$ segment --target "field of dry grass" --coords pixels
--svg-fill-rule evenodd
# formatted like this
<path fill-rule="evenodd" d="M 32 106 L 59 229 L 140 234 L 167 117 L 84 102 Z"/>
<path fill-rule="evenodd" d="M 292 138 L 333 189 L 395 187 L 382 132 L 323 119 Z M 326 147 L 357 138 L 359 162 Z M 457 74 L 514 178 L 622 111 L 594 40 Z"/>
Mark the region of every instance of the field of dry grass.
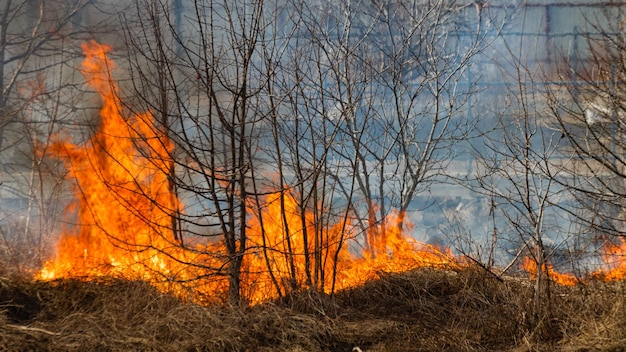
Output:
<path fill-rule="evenodd" d="M 303 292 L 280 301 L 249 307 L 208 307 L 182 302 L 161 293 L 144 283 L 112 279 L 87 282 L 68 280 L 45 282 L 0 278 L 0 351 L 364 351 L 626 351 L 626 285 L 622 283 L 590 283 L 575 287 L 553 287 L 545 307 L 548 314 L 537 319 L 532 315 L 533 285 L 525 279 L 499 279 L 479 269 L 464 269 L 459 272 L 422 269 L 396 275 L 385 275 L 361 287 L 339 293 L 333 298 Z"/>

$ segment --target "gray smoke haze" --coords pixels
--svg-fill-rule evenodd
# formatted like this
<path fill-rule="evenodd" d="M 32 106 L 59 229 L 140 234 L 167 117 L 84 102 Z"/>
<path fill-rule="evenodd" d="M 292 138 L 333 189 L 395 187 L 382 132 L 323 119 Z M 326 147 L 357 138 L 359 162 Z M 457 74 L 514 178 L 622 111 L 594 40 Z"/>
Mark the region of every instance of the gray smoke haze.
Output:
<path fill-rule="evenodd" d="M 485 262 L 494 254 L 498 265 L 506 265 L 527 245 L 513 222 L 526 227 L 523 203 L 515 198 L 516 177 L 503 177 L 516 167 L 500 153 L 518 130 L 522 94 L 540 94 L 548 90 L 549 80 L 558 80 L 557 69 L 566 62 L 576 68 L 591 58 L 583 35 L 608 27 L 601 1 L 554 2 L 538 1 L 511 1 L 460 2 L 440 28 L 442 40 L 451 56 L 436 57 L 442 62 L 432 63 L 432 57 L 406 55 L 410 69 L 399 73 L 408 84 L 407 94 L 412 93 L 411 85 L 432 73 L 432 69 L 454 63 L 478 36 L 485 45 L 462 70 L 454 74 L 454 91 L 463 102 L 450 113 L 459 133 L 434 153 L 442 159 L 408 204 L 406 214 L 415 226 L 411 234 L 420 241 L 452 248 L 455 253 L 471 254 Z M 81 60 L 80 41 L 92 39 L 112 45 L 118 69 L 115 73 L 126 95 L 136 82 L 125 76 L 136 73 L 125 50 L 132 41 L 132 25 L 136 26 L 136 36 L 141 37 L 142 26 L 133 23 L 134 12 L 147 9 L 124 1 L 109 0 L 84 3 L 77 1 L 52 1 L 43 10 L 31 2 L 14 1 L 7 10 L 16 20 L 3 23 L 0 62 L 3 93 L 0 108 L 2 131 L 0 189 L 0 256 L 7 255 L 22 263 L 46 255 L 55 237 L 68 227 L 65 208 L 71 200 L 64 170 L 57 161 L 39 158 L 37 150 L 59 132 L 79 143 L 87 139 L 98 122 L 99 99 L 91 92 L 87 92 L 78 68 Z M 557 263 L 561 253 L 598 250 L 593 239 L 596 233 L 579 225 L 563 209 L 576 202 L 560 185 L 552 183 L 538 175 L 533 175 L 535 206 L 543 197 L 551 201 L 542 216 L 546 241 Z M 557 159 L 565 157 L 558 148 L 541 150 L 546 145 L 557 146 L 562 142 L 545 100 L 536 97 L 528 106 L 540 133 L 532 140 L 535 155 Z M 384 68 L 396 44 L 379 39 L 385 31 L 403 30 L 402 23 L 376 23 L 365 8 L 379 2 L 362 2 L 362 17 L 355 16 L 370 33 L 363 39 L 370 45 L 368 53 Z M 167 24 L 175 28 L 181 40 L 172 46 L 200 47 L 199 30 L 192 21 L 195 11 L 190 2 L 172 1 Z M 374 101 L 382 116 L 394 99 L 380 87 L 363 87 L 363 96 L 374 97 L 351 106 L 357 113 L 367 111 Z M 345 23 L 328 19 L 344 8 L 321 1 L 308 3 L 308 14 L 327 24 L 329 34 Z M 190 116 L 174 128 L 189 130 L 192 138 L 200 138 L 207 128 L 193 130 L 192 113 L 207 114 L 201 102 L 195 101 L 190 87 L 190 94 L 181 100 L 197 108 L 185 110 Z M 373 195 L 374 201 L 393 207 L 401 203 L 397 190 L 398 183 L 388 182 L 380 193 Z M 205 200 L 186 194 L 186 210 L 192 218 L 213 211 Z M 341 153 L 336 152 L 338 182 L 349 179 L 352 170 Z M 411 103 L 426 107 L 414 110 L 428 116 L 431 112 L 432 94 L 425 93 Z M 274 37 L 292 24 L 286 15 L 277 17 L 278 26 L 266 26 Z M 414 136 L 417 151 L 424 147 L 418 141 L 428 138 L 429 129 L 416 123 Z M 327 113 L 326 119 L 336 121 L 346 118 L 346 106 L 335 105 L 336 109 Z M 190 64 L 200 58 L 181 57 L 179 71 L 192 76 Z M 406 164 L 394 159 L 385 164 L 384 169 L 405 171 Z M 384 137 L 389 125 L 372 125 L 371 136 Z M 224 32 L 214 45 L 225 52 L 230 33 Z M 334 49 L 329 41 L 324 59 L 331 62 Z M 33 25 L 42 15 L 45 20 L 32 37 Z M 399 11 L 393 5 L 400 2 L 389 1 L 384 11 Z M 188 230 L 199 232 L 205 224 L 199 221 Z M 214 28 L 229 28 L 218 16 Z M 370 181 L 375 185 L 380 182 L 380 175 L 372 175 Z M 370 146 L 385 146 L 373 137 Z M 293 157 L 290 150 L 284 150 L 284 159 Z M 201 179 L 201 175 L 188 175 L 190 181 Z M 291 43 L 276 45 L 289 51 Z M 222 70 L 232 69 L 233 78 L 238 73 L 226 64 Z M 381 166 L 371 159 L 372 170 Z M 324 88 L 342 90 L 330 83 Z M 127 26 L 131 32 L 123 32 L 122 25 Z M 337 205 L 346 201 L 337 196 Z M 323 99 L 321 93 L 310 100 Z M 262 171 L 272 173 L 271 165 Z M 180 90 L 189 83 L 181 81 Z M 398 36 L 397 40 L 414 40 Z"/>

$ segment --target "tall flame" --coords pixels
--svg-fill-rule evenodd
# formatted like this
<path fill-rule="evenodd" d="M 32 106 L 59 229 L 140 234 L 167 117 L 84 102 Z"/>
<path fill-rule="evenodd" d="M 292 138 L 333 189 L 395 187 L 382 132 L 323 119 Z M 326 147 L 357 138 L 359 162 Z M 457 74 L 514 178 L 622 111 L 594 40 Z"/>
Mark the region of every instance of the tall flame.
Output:
<path fill-rule="evenodd" d="M 218 269 L 227 265 L 225 246 L 221 243 L 180 243 L 172 230 L 172 214 L 182 212 L 182 204 L 172 192 L 169 182 L 173 144 L 165 132 L 156 127 L 152 114 L 146 113 L 127 117 L 123 115 L 118 86 L 109 74 L 115 65 L 106 55 L 112 48 L 92 41 L 81 45 L 86 57 L 82 65 L 82 71 L 88 83 L 101 96 L 100 124 L 92 137 L 83 145 L 74 144 L 70 138 L 58 138 L 48 147 L 51 155 L 63 161 L 75 183 L 75 191 L 78 227 L 60 236 L 55 257 L 45 263 L 38 275 L 40 279 L 77 277 L 86 279 L 102 276 L 117 276 L 146 280 L 165 291 L 172 291 L 189 298 L 223 297 L 228 290 L 228 281 Z M 398 272 L 425 265 L 456 266 L 451 254 L 413 240 L 409 235 L 411 226 L 402 214 L 393 213 L 380 224 L 370 229 L 368 246 L 360 253 L 353 253 L 347 246 L 358 234 L 348 218 L 320 229 L 311 210 L 303 209 L 291 192 L 268 194 L 260 212 L 249 210 L 248 243 L 241 269 L 241 292 L 247 300 L 254 303 L 276 297 L 292 288 L 312 286 L 327 292 L 359 285 L 381 272 Z"/>
<path fill-rule="evenodd" d="M 58 244 L 56 257 L 44 265 L 39 276 L 45 279 L 72 276 L 114 275 L 121 274 L 135 278 L 154 279 L 155 273 L 164 274 L 177 269 L 175 263 L 191 253 L 180 252 L 171 232 L 171 213 L 180 207 L 179 200 L 169 191 L 167 175 L 169 156 L 173 148 L 171 141 L 155 127 L 151 114 L 140 114 L 127 119 L 123 115 L 117 87 L 109 75 L 114 65 L 107 57 L 110 47 L 92 42 L 81 45 L 86 55 L 81 70 L 90 86 L 95 89 L 102 99 L 99 128 L 84 146 L 72 143 L 71 139 L 58 137 L 48 148 L 49 153 L 63 161 L 75 183 L 75 192 L 79 226 L 71 232 L 62 235 Z"/>

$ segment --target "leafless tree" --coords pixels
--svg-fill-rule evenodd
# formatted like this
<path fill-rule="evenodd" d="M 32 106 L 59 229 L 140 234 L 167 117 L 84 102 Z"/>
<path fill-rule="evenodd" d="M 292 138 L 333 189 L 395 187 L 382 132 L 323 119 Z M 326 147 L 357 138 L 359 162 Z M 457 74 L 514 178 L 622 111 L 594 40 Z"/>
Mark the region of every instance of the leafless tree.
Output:
<path fill-rule="evenodd" d="M 62 124 L 70 121 L 76 121 L 78 90 L 74 89 L 74 71 L 67 69 L 67 64 L 73 62 L 79 53 L 77 39 L 84 37 L 89 30 L 80 23 L 90 1 L 24 1 L 6 0 L 0 6 L 0 158 L 2 165 L 0 179 L 0 200 L 3 210 L 0 228 L 4 249 L 14 254 L 14 265 L 36 266 L 40 264 L 46 243 L 62 210 L 61 184 L 62 176 L 50 177 L 50 170 L 45 161 L 45 146 L 51 135 L 57 132 Z"/>
<path fill-rule="evenodd" d="M 137 3 L 138 18 L 125 18 L 131 79 L 127 84 L 137 95 L 128 108 L 153 111 L 160 126 L 176 144 L 169 170 L 171 186 L 185 204 L 185 212 L 174 214 L 172 225 L 183 247 L 187 238 L 212 238 L 225 244 L 225 253 L 214 253 L 220 265 L 203 267 L 207 275 L 228 277 L 231 302 L 242 301 L 242 264 L 247 254 L 258 255 L 265 260 L 274 288 L 279 296 L 304 288 L 332 293 L 339 249 L 346 245 L 343 230 L 338 238 L 328 238 L 329 225 L 360 223 L 365 248 L 371 251 L 384 218 L 396 208 L 402 215 L 412 206 L 416 195 L 438 181 L 454 152 L 453 146 L 470 132 L 472 123 L 459 116 L 471 90 L 463 73 L 496 29 L 487 25 L 479 11 L 463 2 L 441 1 L 416 4 L 401 1 L 334 4 L 291 1 L 229 3 L 209 0 L 183 4 L 161 0 L 148 0 Z M 267 220 L 262 199 L 276 191 L 282 211 L 284 249 L 274 248 L 262 232 L 259 242 L 251 243 L 247 224 L 251 214 L 262 223 Z M 293 195 L 298 203 L 295 211 L 301 223 L 287 227 L 288 198 Z M 297 258 L 304 258 L 304 268 L 296 265 Z M 462 27 L 471 16 L 471 27 Z"/>
<path fill-rule="evenodd" d="M 68 41 L 79 32 L 84 33 L 85 29 L 78 26 L 76 20 L 89 1 L 80 0 L 67 2 L 43 1 L 20 1 L 8 0 L 3 2 L 0 14 L 0 86 L 2 90 L 0 96 L 0 108 L 2 119 L 0 126 L 0 150 L 6 147 L 4 143 L 5 138 L 4 133 L 5 128 L 12 122 L 11 118 L 20 107 L 19 92 L 20 86 L 31 84 L 32 94 L 44 94 L 49 88 L 40 87 L 42 77 L 35 81 L 37 72 L 41 72 L 46 68 L 59 64 L 59 59 L 67 61 L 67 56 L 63 57 L 58 54 L 65 50 L 72 50 L 63 47 L 63 42 Z M 27 86 L 20 89 L 28 89 Z"/>
<path fill-rule="evenodd" d="M 508 261 L 503 264 L 501 270 L 505 272 L 520 265 L 534 274 L 535 292 L 532 317 L 529 321 L 531 329 L 539 328 L 550 319 L 553 281 L 571 285 L 579 282 L 576 276 L 576 261 L 580 244 L 579 227 L 575 226 L 575 214 L 580 214 L 570 182 L 583 178 L 589 181 L 589 172 L 582 172 L 577 154 L 567 141 L 578 142 L 580 138 L 561 129 L 568 124 L 559 124 L 557 115 L 564 117 L 562 104 L 555 109 L 554 102 L 563 103 L 563 89 L 576 89 L 570 80 L 554 80 L 552 63 L 541 60 L 541 52 L 528 50 L 538 48 L 538 38 L 525 33 L 525 20 L 522 13 L 522 33 L 517 40 L 503 40 L 499 64 L 503 77 L 495 84 L 500 92 L 492 91 L 495 97 L 490 113 L 497 117 L 493 129 L 485 131 L 485 138 L 478 143 L 475 151 L 477 186 L 473 190 L 491 199 L 494 227 L 493 242 L 498 241 L 499 248 L 508 251 Z M 560 273 L 555 268 L 567 270 L 567 274 Z"/>
<path fill-rule="evenodd" d="M 283 137 L 282 145 L 292 159 L 290 165 L 295 171 L 300 199 L 305 203 L 311 197 L 317 197 L 316 202 L 329 202 L 320 209 L 333 209 L 332 203 L 342 198 L 345 202 L 345 210 L 329 211 L 339 218 L 351 218 L 359 224 L 361 247 L 372 255 L 389 255 L 384 247 L 385 219 L 395 210 L 401 215 L 397 225 L 402 229 L 405 214 L 410 208 L 419 209 L 425 205 L 416 203 L 416 198 L 431 186 L 439 187 L 444 181 L 445 170 L 457 153 L 456 145 L 464 141 L 473 129 L 474 122 L 466 120 L 462 112 L 473 89 L 465 74 L 473 58 L 480 54 L 499 30 L 495 22 L 483 22 L 489 14 L 482 14 L 466 3 L 445 1 L 416 4 L 400 1 L 374 3 L 365 7 L 363 3 L 325 4 L 312 9 L 306 7 L 299 24 L 306 40 L 298 36 L 298 48 L 293 69 L 296 85 L 289 98 L 291 115 L 302 118 L 284 126 L 292 126 Z M 301 55 L 309 56 L 309 61 L 301 61 Z M 315 18 L 313 12 L 324 14 Z"/>
<path fill-rule="evenodd" d="M 549 89 L 549 103 L 554 119 L 553 128 L 560 131 L 563 137 L 563 149 L 575 156 L 566 166 L 568 176 L 558 180 L 568 191 L 573 200 L 568 207 L 561 209 L 573 217 L 581 238 L 580 250 L 597 259 L 604 249 L 619 244 L 624 235 L 624 207 L 625 151 L 624 138 L 626 109 L 623 85 L 626 74 L 624 55 L 626 43 L 623 31 L 623 19 L 619 16 L 623 10 L 623 4 L 615 4 L 588 16 L 573 40 L 576 52 L 562 52 L 560 65 L 556 73 L 558 80 L 566 83 Z"/>
<path fill-rule="evenodd" d="M 252 175 L 261 141 L 259 129 L 267 113 L 260 111 L 259 92 L 265 84 L 255 74 L 255 59 L 260 46 L 259 39 L 265 28 L 265 4 L 260 1 L 241 2 L 234 4 L 224 1 L 194 1 L 185 5 L 183 17 L 180 12 L 184 9 L 180 3 L 156 0 L 137 2 L 137 18 L 129 16 L 125 19 L 132 87 L 137 99 L 128 106 L 136 111 L 151 111 L 156 117 L 159 126 L 176 145 L 168 169 L 170 187 L 185 203 L 185 214 L 172 212 L 172 227 L 180 246 L 186 247 L 185 239 L 214 238 L 225 245 L 225 253 L 210 253 L 217 258 L 217 264 L 188 263 L 202 267 L 205 276 L 225 276 L 229 284 L 228 296 L 231 302 L 238 303 L 242 300 L 241 269 L 247 247 L 247 230 L 248 206 L 254 198 Z"/>
<path fill-rule="evenodd" d="M 558 225 L 560 219 L 558 209 L 554 204 L 564 191 L 556 181 L 564 172 L 561 166 L 553 161 L 560 158 L 558 150 L 560 134 L 547 128 L 541 121 L 545 116 L 549 116 L 540 96 L 535 93 L 537 88 L 533 86 L 533 79 L 529 72 L 518 71 L 518 79 L 519 85 L 512 87 L 506 95 L 510 105 L 501 106 L 499 122 L 497 128 L 486 136 L 485 151 L 476 156 L 478 192 L 493 200 L 493 214 L 498 220 L 494 225 L 498 242 L 512 251 L 510 262 L 503 267 L 504 272 L 521 263 L 521 257 L 533 264 L 525 266 L 535 274 L 534 324 L 538 323 L 548 311 L 550 298 L 550 283 L 554 252 L 562 243 L 553 244 L 563 238 L 561 231 Z"/>

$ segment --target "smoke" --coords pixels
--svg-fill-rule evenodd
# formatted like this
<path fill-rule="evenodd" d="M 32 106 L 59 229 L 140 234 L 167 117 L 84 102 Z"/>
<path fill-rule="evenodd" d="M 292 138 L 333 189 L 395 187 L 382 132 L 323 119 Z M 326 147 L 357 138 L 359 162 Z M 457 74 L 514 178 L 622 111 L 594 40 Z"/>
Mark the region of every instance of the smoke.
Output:
<path fill-rule="evenodd" d="M 318 63 L 328 69 L 307 78 L 309 86 L 321 88 L 316 94 L 298 86 L 310 106 L 282 106 L 276 110 L 287 115 L 281 135 L 288 142 L 313 142 L 323 126 L 339 129 L 340 124 L 354 123 L 354 130 L 372 110 L 377 114 L 365 135 L 368 147 L 384 149 L 391 129 L 402 129 L 390 118 L 394 100 L 385 84 L 397 74 L 407 86 L 404 98 L 423 88 L 424 92 L 404 107 L 410 117 L 405 143 L 421 151 L 431 130 L 426 123 L 434 111 L 458 102 L 448 113 L 456 131 L 433 153 L 435 173 L 425 175 L 409 205 L 402 203 L 408 192 L 397 194 L 402 182 L 393 182 L 371 172 L 371 190 L 386 180 L 383 191 L 370 195 L 373 201 L 393 209 L 405 206 L 407 215 L 414 225 L 412 236 L 421 241 L 436 244 L 489 261 L 491 246 L 498 246 L 497 260 L 505 264 L 526 244 L 509 222 L 519 210 L 519 203 L 494 198 L 506 198 L 512 180 L 493 179 L 488 193 L 476 179 L 485 175 L 480 163 L 486 161 L 495 168 L 505 162 L 492 152 L 502 150 L 505 132 L 497 126 L 500 116 L 515 119 L 522 103 L 516 93 L 536 90 L 563 60 L 582 60 L 588 55 L 580 43 L 583 32 L 595 30 L 589 26 L 589 18 L 601 18 L 601 7 L 592 2 L 576 6 L 559 3 L 501 5 L 488 2 L 451 2 L 432 48 L 437 53 L 417 52 L 430 30 L 410 28 L 412 16 L 420 15 L 416 5 L 411 7 L 401 1 L 385 3 L 379 7 L 336 5 L 322 2 L 297 10 L 287 1 L 267 10 L 267 37 L 273 37 L 275 47 L 288 53 L 278 67 L 313 70 Z M 186 106 L 170 114 L 180 119 L 170 125 L 172 132 L 191 131 L 187 143 L 211 132 L 207 103 L 194 97 L 193 85 L 209 78 L 193 70 L 205 54 L 225 53 L 219 70 L 230 72 L 218 95 L 221 104 L 229 98 L 228 88 L 237 83 L 237 73 L 228 46 L 243 36 L 221 16 L 205 27 L 213 29 L 214 52 L 206 52 L 198 39 L 199 27 L 192 19 L 196 9 L 179 1 L 172 2 L 173 7 L 132 7 L 122 1 L 95 1 L 77 11 L 61 29 L 45 38 L 44 32 L 53 28 L 63 13 L 45 8 L 46 24 L 36 33 L 46 39 L 19 69 L 20 44 L 3 51 L 2 89 L 15 82 L 3 99 L 0 192 L 0 217 L 5 253 L 17 252 L 11 243 L 27 243 L 42 252 L 63 227 L 65 208 L 70 198 L 63 168 L 35 152 L 58 133 L 70 135 L 78 145 L 88 139 L 96 126 L 100 99 L 85 89 L 78 68 L 79 42 L 90 37 L 112 45 L 128 62 L 120 64 L 120 73 L 131 76 L 120 85 L 129 89 L 152 74 L 132 65 L 150 60 L 148 25 L 134 22 L 137 9 L 145 16 L 158 15 L 164 30 L 173 29 L 178 38 L 166 31 L 181 79 L 171 88 L 186 94 L 179 103 Z M 583 230 L 555 207 L 547 210 L 545 234 L 554 249 L 577 249 L 585 244 L 578 234 Z M 476 52 L 461 70 L 450 75 L 450 94 L 434 105 L 431 76 L 458 63 L 470 49 Z M 296 60 L 315 52 L 290 53 L 297 37 L 311 34 L 325 35 L 324 53 L 307 67 Z M 331 66 L 351 48 L 341 46 L 351 35 L 364 38 L 354 61 L 356 76 L 332 77 Z M 202 215 L 216 211 L 203 196 L 184 199 L 194 224 L 189 230 L 200 235 L 214 219 L 209 215 L 197 221 Z M 349 101 L 342 79 L 351 79 L 373 67 L 382 72 L 376 85 L 358 85 L 361 101 Z M 42 12 L 29 2 L 8 27 L 7 33 L 23 36 Z M 401 163 L 401 158 L 385 164 L 375 160 L 376 149 L 361 172 L 379 169 L 405 173 L 416 165 Z M 263 143 L 256 144 L 261 161 L 278 159 L 264 149 L 271 131 L 262 126 L 255 130 Z M 308 140 L 295 135 L 294 116 L 312 119 Z M 352 160 L 337 162 L 335 183 L 346 184 L 354 170 L 344 166 Z M 331 149 L 329 159 L 355 155 L 355 147 Z M 262 75 L 265 63 L 258 61 L 252 82 L 260 86 L 267 78 Z M 556 186 L 549 197 L 559 199 L 559 207 L 573 200 L 556 195 L 563 191 Z M 183 176 L 185 182 L 196 183 L 204 176 L 201 172 Z M 295 160 L 295 152 L 286 147 L 280 151 L 284 160 Z M 146 102 L 138 98 L 127 109 L 153 104 L 152 96 Z M 268 166 L 260 176 L 269 185 L 274 174 Z M 337 146 L 352 143 L 347 133 L 333 141 Z M 279 41 L 292 27 L 299 31 L 284 44 Z M 535 102 L 532 109 L 543 112 L 545 102 Z M 334 194 L 337 204 L 346 204 L 345 197 Z M 271 27 L 270 15 L 275 17 L 279 26 Z M 198 56 L 182 56 L 185 48 Z M 355 26 L 350 33 L 340 31 L 350 25 Z M 294 172 L 285 179 L 299 181 Z M 295 17 L 299 10 L 311 17 Z M 56 7 L 71 12 L 71 5 Z M 364 203 L 365 194 L 358 194 L 358 199 Z M 117 23 L 116 30 L 110 30 L 110 23 Z M 267 104 L 267 97 L 254 103 Z M 168 5 L 167 1 L 147 4 Z M 526 71 L 518 76 L 521 65 Z M 33 256 L 21 256 L 20 262 Z M 477 37 L 481 44 L 475 47 Z"/>

